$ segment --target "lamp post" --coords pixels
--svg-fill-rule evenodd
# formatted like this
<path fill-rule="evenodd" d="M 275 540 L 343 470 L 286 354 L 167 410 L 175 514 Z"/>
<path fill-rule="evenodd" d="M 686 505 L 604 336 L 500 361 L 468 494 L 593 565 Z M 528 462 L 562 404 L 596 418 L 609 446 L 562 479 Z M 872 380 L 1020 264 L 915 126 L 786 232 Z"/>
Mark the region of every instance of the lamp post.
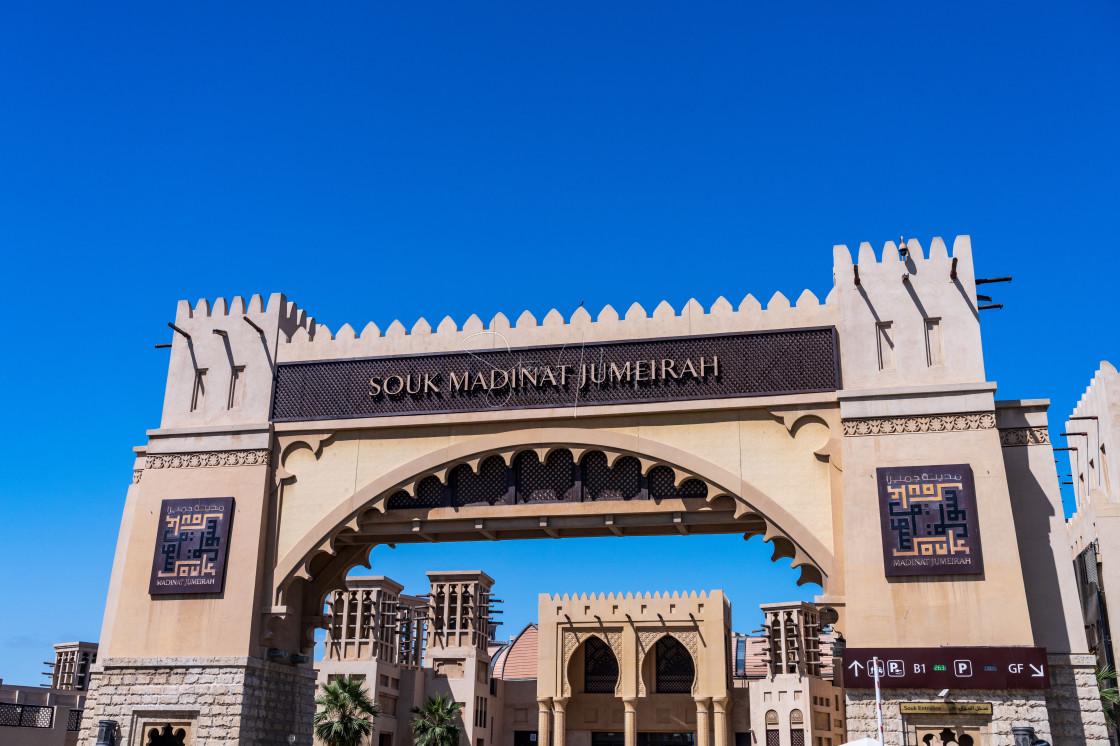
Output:
<path fill-rule="evenodd" d="M 872 658 L 872 665 L 874 676 L 876 709 L 878 733 L 878 739 L 880 746 L 885 746 L 884 731 L 882 712 L 882 706 L 880 686 L 879 661 L 877 656 Z"/>
<path fill-rule="evenodd" d="M 107 719 L 99 720 L 96 746 L 116 746 L 116 735 L 118 724 L 116 721 Z"/>

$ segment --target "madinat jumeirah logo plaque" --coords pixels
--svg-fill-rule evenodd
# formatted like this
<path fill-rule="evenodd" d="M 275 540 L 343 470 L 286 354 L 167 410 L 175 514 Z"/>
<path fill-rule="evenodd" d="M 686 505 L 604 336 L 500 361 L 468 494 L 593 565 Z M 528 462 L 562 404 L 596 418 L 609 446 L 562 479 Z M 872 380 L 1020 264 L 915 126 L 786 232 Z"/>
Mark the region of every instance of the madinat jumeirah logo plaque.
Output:
<path fill-rule="evenodd" d="M 223 589 L 234 503 L 233 497 L 195 499 L 164 499 L 161 504 L 149 591 L 150 595 L 220 593 Z"/>
<path fill-rule="evenodd" d="M 945 575 L 970 575 L 983 573 L 983 564 L 972 468 L 966 464 L 877 468 L 877 476 L 886 576 Z"/>

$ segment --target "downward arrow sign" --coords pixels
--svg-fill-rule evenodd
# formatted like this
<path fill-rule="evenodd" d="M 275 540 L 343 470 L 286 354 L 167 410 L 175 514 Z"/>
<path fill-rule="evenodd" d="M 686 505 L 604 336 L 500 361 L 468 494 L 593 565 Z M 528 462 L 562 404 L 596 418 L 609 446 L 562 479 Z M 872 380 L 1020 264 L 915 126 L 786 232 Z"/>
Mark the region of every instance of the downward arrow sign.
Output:
<path fill-rule="evenodd" d="M 858 661 L 853 661 L 849 666 L 850 669 L 853 669 L 856 675 L 860 675 L 862 666 Z"/>
<path fill-rule="evenodd" d="M 1044 674 L 1042 666 L 1036 666 L 1033 664 L 1028 664 L 1033 672 L 1032 677 L 1043 677 Z"/>

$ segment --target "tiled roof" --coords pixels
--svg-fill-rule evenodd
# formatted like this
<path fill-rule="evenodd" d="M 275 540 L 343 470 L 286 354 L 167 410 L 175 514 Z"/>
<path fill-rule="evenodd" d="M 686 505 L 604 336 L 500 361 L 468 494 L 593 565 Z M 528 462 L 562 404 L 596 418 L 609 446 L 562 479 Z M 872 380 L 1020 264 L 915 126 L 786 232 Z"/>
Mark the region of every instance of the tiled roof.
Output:
<path fill-rule="evenodd" d="M 509 646 L 499 653 L 500 659 L 495 660 L 493 676 L 500 679 L 536 679 L 538 664 L 537 660 L 538 648 L 538 629 L 536 624 L 529 624 L 516 636 Z"/>

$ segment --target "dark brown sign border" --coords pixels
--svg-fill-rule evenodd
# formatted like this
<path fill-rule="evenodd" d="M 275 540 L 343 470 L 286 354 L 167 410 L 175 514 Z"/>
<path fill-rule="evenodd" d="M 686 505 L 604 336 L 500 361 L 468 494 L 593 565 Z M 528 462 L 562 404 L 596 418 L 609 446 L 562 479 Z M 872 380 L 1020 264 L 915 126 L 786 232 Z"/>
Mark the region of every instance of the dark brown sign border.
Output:
<path fill-rule="evenodd" d="M 281 362 L 276 365 L 270 418 L 272 422 L 305 422 L 402 416 L 417 416 L 531 409 L 561 408 L 576 405 L 590 407 L 684 401 L 712 400 L 834 392 L 841 388 L 841 374 L 837 331 L 834 326 L 817 326 L 701 335 L 685 335 L 670 337 L 642 338 L 570 344 L 526 346 L 506 348 L 418 353 L 409 355 L 392 355 L 328 359 L 324 360 Z M 564 390 L 564 398 L 552 402 L 529 404 L 478 406 L 466 408 L 435 408 L 387 412 L 369 412 L 353 414 L 331 414 L 312 416 L 277 416 L 281 398 L 282 376 L 290 369 L 364 362 L 436 359 L 467 354 L 471 356 L 525 352 L 539 355 L 558 354 L 571 349 L 593 350 L 613 346 L 683 342 L 700 343 L 705 340 L 812 332 L 831 331 L 829 359 L 822 361 L 828 368 L 832 385 L 809 388 L 793 388 L 713 394 L 687 394 L 659 397 L 635 397 L 598 401 L 573 400 L 568 390 Z"/>
<path fill-rule="evenodd" d="M 206 498 L 170 498 L 162 500 L 157 518 L 156 541 L 153 550 L 153 559 L 149 585 L 149 596 L 174 595 L 214 595 L 223 593 L 236 499 L 232 497 L 208 497 Z M 189 506 L 203 503 L 220 504 L 224 508 L 221 512 L 225 513 L 226 519 L 220 523 L 218 533 L 222 542 L 214 559 L 215 574 L 213 583 L 205 585 L 197 584 L 178 586 L 157 585 L 163 562 L 162 548 L 166 531 L 165 522 L 168 510 L 178 504 Z M 188 530 L 195 531 L 203 531 L 202 527 L 191 526 Z"/>
<path fill-rule="evenodd" d="M 984 571 L 982 544 L 979 526 L 978 503 L 973 470 L 970 464 L 940 464 L 928 465 L 880 467 L 876 469 L 876 481 L 879 504 L 884 566 L 885 577 L 971 576 L 982 575 Z M 960 470 L 962 487 L 958 492 L 958 504 L 969 512 L 965 522 L 969 530 L 968 545 L 971 561 L 970 565 L 917 566 L 896 568 L 892 566 L 895 533 L 890 529 L 889 498 L 886 479 L 890 472 L 918 476 L 925 472 L 940 472 Z"/>

